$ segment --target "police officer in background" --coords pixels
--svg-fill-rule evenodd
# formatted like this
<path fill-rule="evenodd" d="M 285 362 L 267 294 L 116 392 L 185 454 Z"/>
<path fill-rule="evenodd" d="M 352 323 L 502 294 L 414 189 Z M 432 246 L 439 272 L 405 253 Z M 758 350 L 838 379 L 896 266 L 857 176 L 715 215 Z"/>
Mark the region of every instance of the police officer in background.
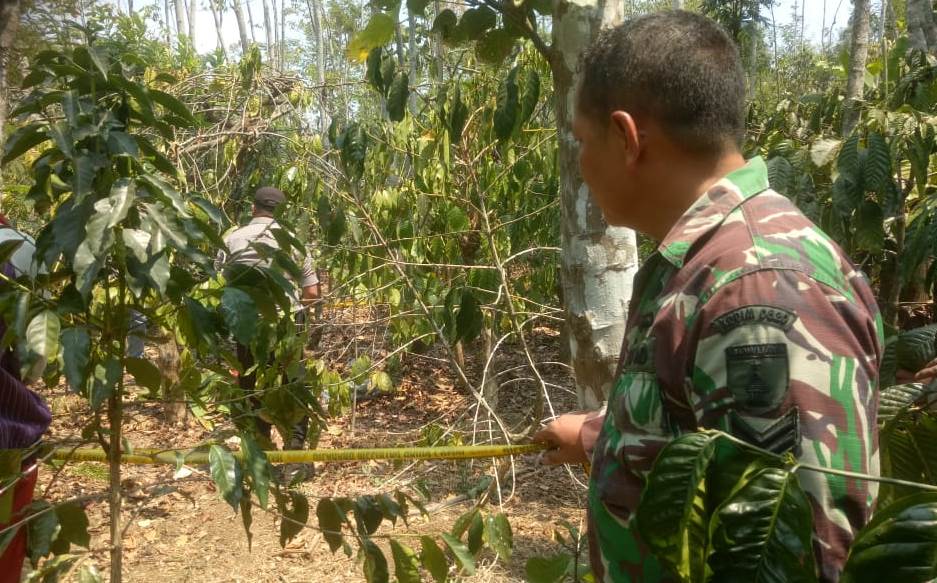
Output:
<path fill-rule="evenodd" d="M 245 225 L 227 234 L 223 239 L 228 251 L 219 253 L 215 263 L 216 269 L 229 268 L 236 265 L 266 269 L 270 267 L 272 260 L 264 248 L 280 249 L 273 232 L 282 228 L 275 216 L 286 200 L 284 193 L 275 187 L 263 187 L 255 190 L 252 219 Z M 300 257 L 294 256 L 296 263 L 301 266 L 302 278 L 295 285 L 291 299 L 291 308 L 299 334 L 304 329 L 306 308 L 319 298 L 319 281 L 312 261 L 307 252 Z M 303 449 L 307 435 L 309 419 L 305 417 L 293 428 L 291 436 L 284 436 L 284 449 Z M 255 363 L 250 347 L 237 343 L 237 354 L 243 371 L 250 369 Z M 239 376 L 239 385 L 245 392 L 254 393 L 257 375 L 252 373 Z M 271 433 L 271 424 L 257 417 L 255 421 L 259 434 L 269 440 Z M 253 407 L 259 407 L 259 399 L 252 398 Z"/>
<path fill-rule="evenodd" d="M 869 283 L 835 244 L 790 201 L 770 188 L 766 166 L 762 158 L 744 159 L 740 148 L 745 132 L 746 80 L 735 44 L 714 22 L 698 14 L 674 10 L 637 18 L 601 33 L 585 55 L 573 130 L 580 145 L 581 174 L 609 224 L 632 227 L 660 242 L 656 252 L 645 261 L 635 279 L 617 377 L 603 411 L 562 415 L 534 438 L 555 447 L 544 458 L 549 463 L 592 461 L 588 509 L 591 564 L 597 582 L 632 583 L 670 580 L 644 544 L 633 520 L 649 470 L 662 448 L 677 435 L 705 428 L 722 430 L 777 454 L 788 452 L 807 464 L 866 474 L 879 473 L 876 424 L 878 372 L 882 349 L 881 319 Z M 872 482 L 817 473 L 800 475 L 801 484 L 812 505 L 819 581 L 838 581 L 854 534 L 869 520 L 878 487 Z"/>

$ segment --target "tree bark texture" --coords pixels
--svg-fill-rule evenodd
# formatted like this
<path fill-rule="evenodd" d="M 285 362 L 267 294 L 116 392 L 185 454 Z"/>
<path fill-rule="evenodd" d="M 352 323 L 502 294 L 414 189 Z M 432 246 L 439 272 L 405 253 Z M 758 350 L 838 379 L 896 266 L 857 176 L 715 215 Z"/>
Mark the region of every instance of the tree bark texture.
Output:
<path fill-rule="evenodd" d="M 226 47 L 224 42 L 222 30 L 222 22 L 221 13 L 222 5 L 219 0 L 208 0 L 213 17 L 216 33 L 216 46 L 221 49 L 225 62 L 230 62 Z M 189 1 L 193 2 L 196 0 L 191 0 Z"/>
<path fill-rule="evenodd" d="M 15 37 L 19 23 L 19 0 L 9 0 L 0 3 L 0 153 L 5 145 L 5 126 L 9 99 L 7 83 L 7 72 Z M 3 194 L 4 180 L 0 172 L 0 194 Z M 0 198 L 0 209 L 2 205 L 2 198 Z"/>
<path fill-rule="evenodd" d="M 271 23 L 270 12 L 270 8 L 268 0 L 263 0 L 264 24 L 266 40 L 267 44 L 266 49 L 267 59 L 269 63 L 273 63 L 274 40 L 273 33 L 274 35 L 273 24 Z"/>
<path fill-rule="evenodd" d="M 240 0 L 233 0 L 232 3 L 238 27 L 239 34 L 242 52 L 242 55 L 246 55 L 249 49 L 249 43 L 244 15 Z"/>
<path fill-rule="evenodd" d="M 193 48 L 196 41 L 196 20 L 197 0 L 188 0 L 187 10 L 188 8 L 188 36 Z"/>
<path fill-rule="evenodd" d="M 907 30 L 911 47 L 933 54 L 937 53 L 937 22 L 932 5 L 931 0 L 907 0 Z"/>
<path fill-rule="evenodd" d="M 182 36 L 186 32 L 185 19 L 185 8 L 183 4 L 183 0 L 173 0 L 175 10 L 176 28 L 177 38 Z"/>
<path fill-rule="evenodd" d="M 561 242 L 563 250 L 561 270 L 571 358 L 575 374 L 580 407 L 594 408 L 608 398 L 624 334 L 628 303 L 631 296 L 633 276 L 637 268 L 636 234 L 628 228 L 608 226 L 601 211 L 592 201 L 588 187 L 582 180 L 578 163 L 578 146 L 572 132 L 572 122 L 576 107 L 576 92 L 579 80 L 578 67 L 580 56 L 601 29 L 619 24 L 623 17 L 621 3 L 610 0 L 560 0 L 556 6 L 552 30 L 554 51 L 550 59 L 554 83 L 561 186 Z"/>
<path fill-rule="evenodd" d="M 845 137 L 851 135 L 859 121 L 860 105 L 863 94 L 870 30 L 870 0 L 855 0 L 852 27 L 849 68 L 843 109 L 842 132 Z"/>

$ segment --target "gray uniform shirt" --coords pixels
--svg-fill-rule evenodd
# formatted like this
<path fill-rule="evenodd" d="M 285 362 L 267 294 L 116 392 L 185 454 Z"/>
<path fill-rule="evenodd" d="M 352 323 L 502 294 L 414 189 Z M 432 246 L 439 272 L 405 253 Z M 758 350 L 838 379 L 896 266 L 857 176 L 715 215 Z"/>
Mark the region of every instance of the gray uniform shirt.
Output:
<path fill-rule="evenodd" d="M 220 270 L 224 265 L 243 265 L 270 268 L 271 260 L 257 247 L 264 246 L 279 250 L 279 245 L 273 234 L 274 230 L 282 228 L 273 217 L 254 217 L 248 224 L 231 232 L 223 238 L 228 251 L 220 251 L 215 262 L 215 268 Z M 307 252 L 301 257 L 294 258 L 302 268 L 302 278 L 298 283 L 291 300 L 295 312 L 301 308 L 299 289 L 317 285 L 319 281 L 312 260 Z"/>

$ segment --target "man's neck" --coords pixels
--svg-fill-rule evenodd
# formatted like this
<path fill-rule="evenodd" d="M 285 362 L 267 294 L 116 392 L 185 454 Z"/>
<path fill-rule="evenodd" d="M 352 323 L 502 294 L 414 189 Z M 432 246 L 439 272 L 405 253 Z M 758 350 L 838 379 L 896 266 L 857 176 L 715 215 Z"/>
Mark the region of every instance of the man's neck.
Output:
<path fill-rule="evenodd" d="M 712 160 L 682 160 L 667 171 L 662 168 L 655 178 L 654 188 L 648 192 L 654 192 L 655 208 L 646 225 L 639 229 L 658 241 L 662 241 L 685 212 L 706 192 L 727 175 L 745 166 L 746 161 L 740 152 L 733 152 Z M 674 167 L 680 168 L 678 172 L 673 171 Z"/>

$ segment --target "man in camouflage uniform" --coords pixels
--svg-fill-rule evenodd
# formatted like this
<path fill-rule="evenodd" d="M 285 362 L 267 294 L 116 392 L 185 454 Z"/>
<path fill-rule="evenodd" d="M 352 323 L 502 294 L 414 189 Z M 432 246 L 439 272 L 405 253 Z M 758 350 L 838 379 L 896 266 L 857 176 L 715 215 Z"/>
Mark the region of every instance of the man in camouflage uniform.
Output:
<path fill-rule="evenodd" d="M 702 16 L 677 11 L 641 17 L 602 34 L 586 54 L 574 132 L 581 145 L 582 174 L 609 223 L 633 227 L 662 242 L 636 275 L 617 379 L 604 411 L 561 416 L 534 438 L 556 446 L 544 459 L 549 463 L 592 460 L 588 510 L 592 568 L 599 582 L 667 581 L 667 574 L 641 541 L 633 519 L 647 474 L 660 451 L 675 435 L 704 428 L 720 429 L 772 452 L 792 452 L 803 463 L 877 475 L 876 390 L 882 339 L 881 322 L 869 284 L 839 249 L 786 198 L 769 188 L 766 166 L 759 157 L 746 162 L 738 149 L 744 131 L 745 81 L 735 46 L 722 30 Z M 814 510 L 814 548 L 822 581 L 837 581 L 855 532 L 868 521 L 877 490 L 873 483 L 805 471 L 798 475 Z"/>

